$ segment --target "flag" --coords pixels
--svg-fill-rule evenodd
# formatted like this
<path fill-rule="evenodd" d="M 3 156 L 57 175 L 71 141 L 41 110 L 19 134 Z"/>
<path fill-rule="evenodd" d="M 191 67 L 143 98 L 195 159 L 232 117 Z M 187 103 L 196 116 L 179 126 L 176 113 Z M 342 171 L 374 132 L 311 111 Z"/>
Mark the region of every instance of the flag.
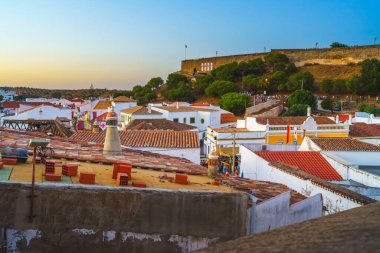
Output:
<path fill-rule="evenodd" d="M 287 128 L 287 139 L 286 143 L 288 144 L 290 140 L 290 130 L 291 132 L 290 128 L 291 130 L 290 125 L 288 125 Z"/>
<path fill-rule="evenodd" d="M 297 127 L 294 127 L 294 137 L 297 142 Z"/>

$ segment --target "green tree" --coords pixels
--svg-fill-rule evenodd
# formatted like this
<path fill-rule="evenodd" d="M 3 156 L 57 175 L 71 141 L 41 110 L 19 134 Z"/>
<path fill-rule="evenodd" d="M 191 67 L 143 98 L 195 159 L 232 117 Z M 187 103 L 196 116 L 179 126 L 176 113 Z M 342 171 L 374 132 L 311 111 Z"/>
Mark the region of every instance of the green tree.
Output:
<path fill-rule="evenodd" d="M 129 90 L 124 90 L 126 91 L 118 91 L 114 93 L 113 92 L 113 97 L 115 98 L 120 96 L 124 96 L 129 97 L 133 96 L 133 92 Z"/>
<path fill-rule="evenodd" d="M 289 63 L 285 71 L 288 76 L 289 76 L 297 72 L 298 72 L 298 68 L 296 67 L 294 63 Z"/>
<path fill-rule="evenodd" d="M 321 107 L 326 110 L 332 110 L 332 109 L 334 105 L 333 101 L 329 99 L 325 99 L 327 100 L 323 100 L 321 103 Z"/>
<path fill-rule="evenodd" d="M 347 45 L 342 43 L 336 42 L 332 42 L 334 43 L 330 44 L 331 49 L 332 48 L 347 47 Z"/>
<path fill-rule="evenodd" d="M 275 71 L 270 79 L 270 84 L 271 90 L 275 91 L 278 90 L 278 86 L 287 82 L 287 76 L 285 72 L 283 71 Z"/>
<path fill-rule="evenodd" d="M 180 82 L 177 88 L 169 89 L 165 94 L 165 98 L 166 98 L 171 101 L 181 101 L 192 102 L 196 99 L 195 98 L 191 89 L 185 82 Z"/>
<path fill-rule="evenodd" d="M 346 80 L 342 79 L 336 79 L 335 81 L 334 79 L 333 86 L 333 92 L 334 92 L 339 94 L 340 93 L 346 93 L 347 91 L 346 84 Z"/>
<path fill-rule="evenodd" d="M 214 70 L 211 71 L 212 76 L 217 80 L 221 80 L 230 81 L 232 82 L 237 80 L 236 79 L 241 77 L 242 74 L 239 68 L 239 66 L 237 62 L 231 62 L 233 63 L 226 64 L 214 69 Z"/>
<path fill-rule="evenodd" d="M 264 58 L 265 62 L 271 66 L 274 67 L 277 65 L 286 66 L 290 61 L 288 57 L 284 54 L 276 52 L 269 52 Z M 282 70 L 284 70 L 283 68 Z"/>
<path fill-rule="evenodd" d="M 366 94 L 368 90 L 367 89 L 366 87 L 363 87 L 363 83 L 361 77 L 356 75 L 354 76 L 353 76 L 346 81 L 346 87 L 348 90 L 356 95 L 362 95 Z"/>
<path fill-rule="evenodd" d="M 149 82 L 145 85 L 151 88 L 155 89 L 161 86 L 164 82 L 162 78 L 160 77 L 153 77 L 155 78 L 151 78 Z"/>
<path fill-rule="evenodd" d="M 243 84 L 244 90 L 251 91 L 255 91 L 256 93 L 259 87 L 260 77 L 257 76 L 253 74 L 245 76 L 244 76 L 243 80 Z"/>
<path fill-rule="evenodd" d="M 247 68 L 245 69 L 240 68 L 240 71 L 244 71 L 244 74 L 253 74 L 259 76 L 263 75 L 266 71 L 265 64 L 261 58 L 259 58 L 257 59 L 249 60 L 247 63 Z"/>
<path fill-rule="evenodd" d="M 377 95 L 380 89 L 380 61 L 376 59 L 372 59 L 370 60 L 368 59 L 362 62 L 361 74 L 361 78 L 363 83 L 367 88 L 368 93 L 371 95 Z"/>
<path fill-rule="evenodd" d="M 303 104 L 308 105 L 313 109 L 315 109 L 316 108 L 317 100 L 316 98 L 311 91 L 307 90 L 297 90 L 289 96 L 287 103 L 289 108 L 293 105 L 298 104 Z"/>
<path fill-rule="evenodd" d="M 180 82 L 187 82 L 187 77 L 183 75 L 176 73 L 172 73 L 168 75 L 166 83 L 169 88 L 176 88 Z"/>
<path fill-rule="evenodd" d="M 328 93 L 332 91 L 333 90 L 333 86 L 334 82 L 332 79 L 327 79 L 329 78 L 325 79 L 324 79 L 321 84 L 320 88 L 322 92 Z"/>
<path fill-rule="evenodd" d="M 306 71 L 307 72 L 298 72 L 290 76 L 286 85 L 287 86 L 287 90 L 292 91 L 294 91 L 302 88 L 302 81 L 303 83 L 303 89 L 308 90 L 312 90 L 313 88 L 314 82 L 314 78 L 312 74 L 310 72 Z"/>
<path fill-rule="evenodd" d="M 231 112 L 235 114 L 236 115 L 240 115 L 244 113 L 246 108 L 246 107 L 250 101 L 250 96 L 246 94 L 244 94 L 233 92 L 229 92 L 231 93 L 224 94 L 221 98 L 219 104 L 221 108 Z"/>
<path fill-rule="evenodd" d="M 228 81 L 224 81 L 218 80 L 210 84 L 205 90 L 205 94 L 210 97 L 220 97 L 225 94 L 231 92 L 233 92 L 237 90 L 236 84 L 232 82 Z"/>
<path fill-rule="evenodd" d="M 306 104 L 294 104 L 283 114 L 286 116 L 306 116 L 307 114 L 307 109 L 308 105 Z"/>
<path fill-rule="evenodd" d="M 194 89 L 197 94 L 197 95 L 201 95 L 205 94 L 205 90 L 214 80 L 214 78 L 210 75 L 204 75 L 206 76 L 201 76 L 197 77 L 195 82 L 193 84 Z"/>

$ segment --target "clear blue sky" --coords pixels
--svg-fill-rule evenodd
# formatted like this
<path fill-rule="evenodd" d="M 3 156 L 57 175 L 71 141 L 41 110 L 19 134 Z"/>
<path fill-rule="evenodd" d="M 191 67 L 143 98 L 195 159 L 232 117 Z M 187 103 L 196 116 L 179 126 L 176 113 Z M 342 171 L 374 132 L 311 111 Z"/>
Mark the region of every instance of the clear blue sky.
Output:
<path fill-rule="evenodd" d="M 187 58 L 194 58 L 214 56 L 216 51 L 221 55 L 261 52 L 265 46 L 268 50 L 272 48 L 303 48 L 314 47 L 317 41 L 320 47 L 328 47 L 330 43 L 336 41 L 352 45 L 373 44 L 373 36 L 378 36 L 380 41 L 380 1 L 293 0 L 284 1 L 264 0 L 202 0 L 151 0 L 147 1 L 85 0 L 0 0 L 0 85 L 18 85 L 38 87 L 65 88 L 88 88 L 92 82 L 96 88 L 108 88 L 127 89 L 136 84 L 145 84 L 151 77 L 160 76 L 165 79 L 169 73 L 180 70 L 180 61 L 184 59 L 184 44 L 188 45 Z"/>

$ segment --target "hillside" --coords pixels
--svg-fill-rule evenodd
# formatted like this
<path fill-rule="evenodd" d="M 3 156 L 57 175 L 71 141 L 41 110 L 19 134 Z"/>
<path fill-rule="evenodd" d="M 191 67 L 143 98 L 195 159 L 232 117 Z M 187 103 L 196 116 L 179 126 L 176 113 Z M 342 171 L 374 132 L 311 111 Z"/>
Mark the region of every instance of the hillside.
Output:
<path fill-rule="evenodd" d="M 313 65 L 304 66 L 300 67 L 301 72 L 302 71 L 309 71 L 314 77 L 315 83 L 317 84 L 321 84 L 322 80 L 327 78 L 334 79 L 346 79 L 354 75 L 360 75 L 361 66 L 359 65 L 324 65 L 317 64 Z"/>

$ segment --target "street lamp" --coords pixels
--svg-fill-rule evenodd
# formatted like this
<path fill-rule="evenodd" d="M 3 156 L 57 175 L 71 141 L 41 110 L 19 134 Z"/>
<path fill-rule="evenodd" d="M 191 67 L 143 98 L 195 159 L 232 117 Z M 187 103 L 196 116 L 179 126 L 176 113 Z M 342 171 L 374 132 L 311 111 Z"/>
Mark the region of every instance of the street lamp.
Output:
<path fill-rule="evenodd" d="M 34 205 L 34 199 L 35 177 L 35 164 L 37 147 L 46 147 L 50 142 L 50 140 L 46 139 L 31 139 L 29 142 L 29 146 L 32 147 L 33 147 L 33 161 L 32 180 L 32 185 L 30 199 L 31 199 L 30 208 L 30 212 L 29 219 L 30 217 L 30 222 L 33 222 L 34 214 L 33 215 Z"/>

